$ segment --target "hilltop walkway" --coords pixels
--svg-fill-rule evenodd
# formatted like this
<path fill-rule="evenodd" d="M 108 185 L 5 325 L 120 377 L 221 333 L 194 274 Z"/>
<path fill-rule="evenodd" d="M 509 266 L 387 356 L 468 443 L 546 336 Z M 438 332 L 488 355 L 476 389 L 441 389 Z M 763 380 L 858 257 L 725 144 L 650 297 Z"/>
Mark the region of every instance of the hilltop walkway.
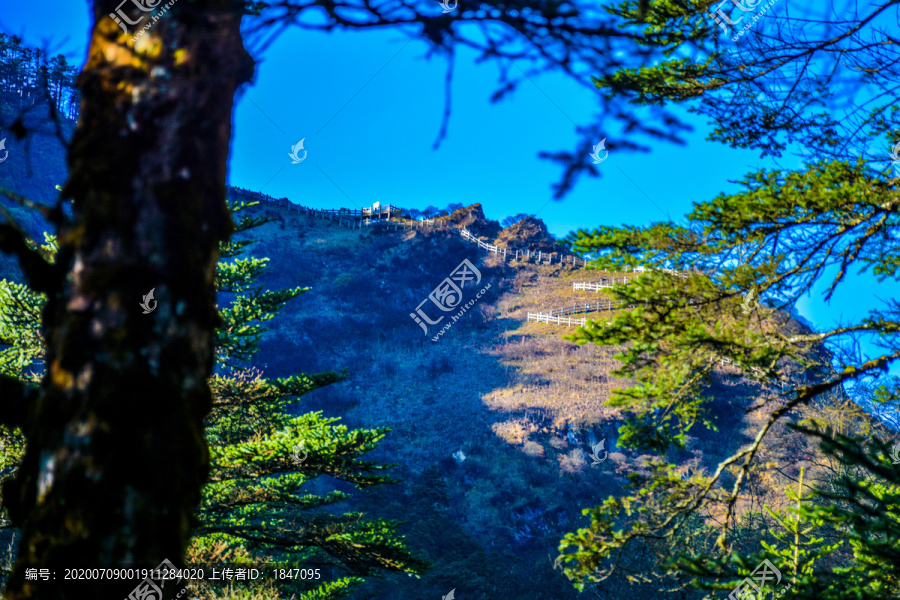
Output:
<path fill-rule="evenodd" d="M 473 235 L 464 227 L 452 224 L 445 217 L 417 220 L 402 217 L 404 210 L 398 206 L 389 205 L 358 209 L 315 209 L 296 204 L 285 198 L 277 199 L 267 195 L 230 186 L 241 199 L 258 202 L 262 205 L 281 208 L 290 212 L 295 212 L 321 218 L 351 229 L 359 229 L 376 226 L 398 229 L 455 229 L 464 240 L 476 244 L 486 251 L 500 255 L 506 259 L 535 261 L 542 264 L 570 264 L 574 266 L 585 267 L 589 261 L 572 255 L 555 252 L 534 251 L 503 248 L 484 242 Z"/>
<path fill-rule="evenodd" d="M 577 267 L 586 267 L 589 261 L 575 256 L 560 253 L 502 248 L 479 239 L 464 227 L 452 224 L 444 217 L 420 220 L 404 218 L 402 208 L 391 205 L 382 206 L 377 204 L 372 207 L 357 209 L 314 209 L 290 202 L 287 198 L 277 199 L 261 193 L 229 186 L 240 199 L 259 203 L 264 206 L 274 207 L 327 220 L 350 229 L 361 229 L 375 226 L 398 229 L 455 229 L 463 239 L 489 252 L 501 256 L 505 259 L 535 261 L 539 264 L 570 264 Z M 599 301 L 594 303 L 576 304 L 540 313 L 527 313 L 527 320 L 531 321 L 571 326 L 584 326 L 588 318 L 572 319 L 569 315 L 607 310 L 611 311 L 627 307 L 607 301 Z M 604 278 L 594 282 L 580 282 L 572 284 L 574 290 L 598 292 L 619 285 L 627 285 L 649 269 L 638 267 L 631 276 Z M 686 279 L 689 273 L 663 269 L 663 271 Z"/>

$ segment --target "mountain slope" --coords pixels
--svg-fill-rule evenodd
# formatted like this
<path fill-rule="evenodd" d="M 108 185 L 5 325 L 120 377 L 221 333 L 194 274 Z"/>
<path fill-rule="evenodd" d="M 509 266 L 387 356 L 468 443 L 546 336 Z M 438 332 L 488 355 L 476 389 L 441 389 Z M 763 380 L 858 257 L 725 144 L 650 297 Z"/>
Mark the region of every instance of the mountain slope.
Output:
<path fill-rule="evenodd" d="M 575 598 L 577 593 L 551 567 L 560 534 L 588 523 L 580 511 L 622 491 L 628 474 L 645 472 L 645 456 L 616 447 L 616 429 L 626 416 L 604 404 L 612 388 L 626 384 L 613 377 L 615 348 L 579 347 L 562 339 L 569 328 L 526 321 L 527 313 L 605 298 L 603 293 L 573 291 L 573 282 L 621 276 L 558 264 L 512 263 L 463 241 L 453 229 L 434 228 L 414 230 L 372 227 L 352 230 L 322 219 L 264 205 L 258 210 L 280 220 L 265 227 L 255 252 L 280 266 L 270 285 L 308 284 L 314 289 L 274 323 L 275 333 L 264 344 L 261 360 L 273 374 L 346 367 L 352 376 L 344 383 L 313 393 L 300 409 L 341 416 L 352 426 L 389 426 L 394 429 L 376 453 L 380 460 L 398 463 L 402 485 L 357 499 L 361 508 L 383 510 L 406 522 L 411 544 L 425 549 L 438 566 L 421 581 L 390 581 L 380 588 L 378 598 L 408 598 L 442 594 L 453 588 L 474 598 L 527 594 L 543 598 Z M 686 450 L 675 457 L 686 469 L 710 472 L 725 457 L 752 439 L 760 413 L 750 408 L 760 393 L 776 402 L 777 387 L 762 388 L 733 366 L 723 365 L 707 391 L 716 398 L 709 418 L 720 431 L 695 430 Z M 477 268 L 491 288 L 436 342 L 409 315 L 466 258 Z M 775 449 L 767 451 L 774 465 L 758 475 L 759 500 L 776 506 L 783 501 L 782 483 L 814 460 L 817 450 L 781 425 L 772 434 Z M 510 249 L 527 246 L 535 225 L 501 230 L 484 218 L 480 205 L 456 211 L 448 220 L 480 233 L 489 244 L 504 241 Z M 605 589 L 619 588 L 630 597 L 656 597 L 654 587 L 612 582 Z M 602 439 L 608 455 L 592 466 L 591 450 Z M 783 315 L 784 330 L 801 330 L 806 326 Z M 607 312 L 586 315 L 609 318 Z"/>
<path fill-rule="evenodd" d="M 568 582 L 552 569 L 561 534 L 588 523 L 580 511 L 622 491 L 627 475 L 644 472 L 646 457 L 617 447 L 617 427 L 626 416 L 604 404 L 613 388 L 627 384 L 613 377 L 615 349 L 574 345 L 563 339 L 568 327 L 529 322 L 526 314 L 606 298 L 602 292 L 573 291 L 572 283 L 619 276 L 558 263 L 510 262 L 462 239 L 454 228 L 397 229 L 377 226 L 351 230 L 333 222 L 266 204 L 250 210 L 277 219 L 253 232 L 260 241 L 249 248 L 251 255 L 270 258 L 273 266 L 263 277 L 268 288 L 310 286 L 312 291 L 291 302 L 273 322 L 255 364 L 271 377 L 347 368 L 351 378 L 306 396 L 293 410 L 319 410 L 344 419 L 348 426 L 394 428 L 372 459 L 395 463 L 402 484 L 356 495 L 352 504 L 362 510 L 404 521 L 410 547 L 423 550 L 436 565 L 423 579 L 395 578 L 378 583 L 366 595 L 382 598 L 437 597 L 456 587 L 461 599 L 527 595 L 550 599 L 578 597 Z M 696 470 L 713 469 L 720 459 L 749 440 L 759 415 L 750 407 L 762 389 L 731 366 L 722 366 L 707 391 L 717 399 L 709 416 L 719 431 L 696 430 L 678 462 Z M 461 225 L 488 242 L 505 248 L 560 252 L 541 221 L 529 217 L 506 229 L 487 219 L 480 204 L 474 204 L 436 221 L 440 224 Z M 476 301 L 434 342 L 434 333 L 456 314 L 425 332 L 411 316 L 422 305 L 432 318 L 439 315 L 428 296 L 466 260 L 480 271 L 481 282 L 463 288 L 464 302 Z M 782 428 L 772 434 L 780 443 L 767 452 L 777 467 L 759 475 L 760 498 L 777 504 L 781 482 L 816 457 L 798 436 Z M 52 203 L 55 184 L 64 181 L 60 148 L 48 144 L 40 152 L 57 156 L 39 161 L 32 176 L 0 174 L 17 193 Z M 654 586 L 630 586 L 614 580 L 603 587 L 611 597 L 657 598 Z M 33 237 L 42 231 L 40 221 L 23 220 Z M 605 442 L 595 465 L 589 455 L 600 441 Z M 785 328 L 804 327 L 784 315 Z M 601 319 L 609 312 L 586 314 Z"/>

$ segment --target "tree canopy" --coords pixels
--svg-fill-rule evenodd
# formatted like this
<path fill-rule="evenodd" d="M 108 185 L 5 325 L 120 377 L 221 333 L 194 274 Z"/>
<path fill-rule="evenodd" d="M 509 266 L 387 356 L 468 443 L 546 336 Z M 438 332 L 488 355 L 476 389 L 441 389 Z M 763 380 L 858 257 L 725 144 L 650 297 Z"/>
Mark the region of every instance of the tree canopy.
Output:
<path fill-rule="evenodd" d="M 21 429 L 25 442 L 22 464 L 3 490 L 11 518 L 24 535 L 8 598 L 66 597 L 62 584 L 29 585 L 21 579 L 26 564 L 54 568 L 116 565 L 127 559 L 153 567 L 161 558 L 183 559 L 217 454 L 203 439 L 206 420 L 216 406 L 210 378 L 217 357 L 240 362 L 260 332 L 250 325 L 222 345 L 215 284 L 219 249 L 234 231 L 224 192 L 234 93 L 253 77 L 254 58 L 284 26 L 314 30 L 396 28 L 448 58 L 448 100 L 455 48 L 466 47 L 501 67 L 496 101 L 545 72 L 559 72 L 599 90 L 597 119 L 576 127 L 576 148 L 542 153 L 564 167 L 553 196 L 562 198 L 582 175 L 599 176 L 588 153 L 613 122 L 623 131 L 608 146 L 620 150 L 646 150 L 645 140 L 680 142 L 687 127 L 672 107 L 679 102 L 711 121 L 713 140 L 801 164 L 752 172 L 741 181 L 742 191 L 699 202 L 684 222 L 581 230 L 569 238 L 571 246 L 608 270 L 641 264 L 690 271 L 686 279 L 655 270 L 615 294 L 637 308 L 622 312 L 610 325 L 590 324 L 572 338 L 580 342 L 623 345 L 623 372 L 639 382 L 612 400 L 632 414 L 619 442 L 657 454 L 650 476 L 636 476 L 634 492 L 592 511 L 592 526 L 563 540 L 561 559 L 579 585 L 608 577 L 637 542 L 661 556 L 655 574 L 702 587 L 722 577 L 743 576 L 758 557 L 731 543 L 741 524 L 740 500 L 763 465 L 766 445 L 783 424 L 837 462 L 834 478 L 808 469 L 785 477 L 794 512 L 766 511 L 775 541 L 766 559 L 791 574 L 793 596 L 872 598 L 896 594 L 897 471 L 883 436 L 842 435 L 813 413 L 824 396 L 838 403 L 845 392 L 874 406 L 896 406 L 898 380 L 885 373 L 897 360 L 898 309 L 893 301 L 854 323 L 815 333 L 796 327 L 783 316 L 799 296 L 824 281 L 826 301 L 855 269 L 886 282 L 897 278 L 897 191 L 886 154 L 899 137 L 890 127 L 895 111 L 896 40 L 885 27 L 896 17 L 897 2 L 823 4 L 772 10 L 734 30 L 751 2 L 726 6 L 707 1 L 631 0 L 611 6 L 556 1 L 462 4 L 445 13 L 433 2 L 179 0 L 142 37 L 132 36 L 108 16 L 122 8 L 120 0 L 93 0 L 89 57 L 77 81 L 81 102 L 80 120 L 68 147 L 69 177 L 54 207 L 38 207 L 56 228 L 58 249 L 52 262 L 11 222 L 0 223 L 0 249 L 17 257 L 32 291 L 46 295 L 39 332 L 47 347 L 40 387 L 8 374 L 0 380 L 2 424 Z M 787 390 L 744 407 L 762 422 L 755 438 L 712 473 L 681 478 L 666 453 L 686 445 L 692 427 L 709 426 L 707 385 L 722 358 L 747 370 L 750 377 L 789 382 Z M 48 63 L 42 80 L 48 89 L 66 79 L 66 65 Z M 686 532 L 703 529 L 717 520 L 719 551 Z M 149 319 L 136 305 L 148 289 L 156 289 L 159 307 Z M 31 131 L 21 115 L 2 115 L 4 125 L 21 138 Z M 125 15 L 140 27 L 156 16 L 128 2 Z M 375 545 L 391 546 L 377 527 L 356 532 Z M 141 474 L 167 468 L 171 478 L 158 482 Z M 448 130 L 449 99 L 436 144 Z M 289 293 L 262 298 L 273 306 L 288 299 Z M 108 582 L 93 582 L 91 594 L 102 595 Z M 838 535 L 848 540 L 842 547 L 826 539 Z M 869 339 L 864 356 L 855 342 Z M 249 466 L 232 455 L 235 470 Z"/>
<path fill-rule="evenodd" d="M 269 322 L 290 301 L 307 292 L 308 288 L 266 290 L 260 280 L 269 259 L 254 257 L 238 258 L 254 240 L 243 234 L 273 219 L 243 215 L 236 224 L 235 238 L 221 245 L 216 280 L 222 303 L 220 310 L 223 322 L 216 335 L 217 374 L 210 379 L 214 405 L 205 425 L 205 435 L 210 445 L 212 468 L 197 515 L 197 525 L 188 553 L 188 565 L 213 565 L 226 558 L 229 565 L 285 565 L 322 563 L 334 565 L 336 578 L 325 581 L 282 581 L 278 587 L 254 590 L 255 597 L 284 597 L 294 592 L 322 600 L 346 596 L 365 576 L 390 571 L 422 572 L 429 564 L 408 551 L 396 531 L 397 523 L 381 519 L 369 520 L 359 513 L 332 514 L 323 510 L 351 497 L 345 492 L 314 493 L 306 490 L 323 475 L 364 488 L 393 482 L 383 473 L 389 466 L 361 460 L 388 432 L 387 428 L 350 430 L 318 412 L 291 417 L 285 408 L 309 392 L 346 378 L 346 374 L 331 372 L 271 379 L 250 365 Z M 29 382 L 38 380 L 46 367 L 39 315 L 47 297 L 22 285 L 3 279 L 0 288 L 0 373 Z M 22 435 L 6 430 L 0 436 L 4 449 L 3 479 L 9 479 L 23 455 Z M 50 262 L 54 260 L 56 239 L 45 234 L 45 243 L 38 247 Z M 239 215 L 255 204 L 242 202 L 230 206 Z M 10 528 L 9 520 L 1 515 L 3 528 Z"/>
<path fill-rule="evenodd" d="M 652 107 L 680 104 L 710 120 L 712 140 L 781 160 L 789 155 L 798 166 L 760 169 L 737 182 L 741 190 L 698 202 L 681 223 L 662 222 L 643 227 L 602 227 L 574 232 L 566 240 L 576 252 L 596 258 L 594 265 L 614 271 L 639 265 L 688 271 L 686 278 L 649 270 L 637 284 L 618 287 L 615 293 L 630 308 L 608 323 L 590 322 L 572 337 L 575 342 L 622 346 L 620 374 L 634 378 L 637 384 L 613 395 L 612 403 L 630 414 L 619 439 L 624 446 L 651 453 L 650 475 L 634 477 L 628 493 L 589 510 L 591 526 L 565 536 L 559 559 L 580 588 L 622 571 L 640 579 L 664 581 L 676 588 L 735 589 L 765 558 L 790 576 L 790 598 L 882 598 L 900 595 L 897 553 L 900 549 L 900 464 L 892 458 L 890 432 L 860 413 L 851 432 L 820 412 L 823 407 L 858 403 L 897 427 L 900 379 L 890 373 L 900 355 L 897 335 L 900 317 L 896 300 L 886 299 L 867 316 L 817 332 L 789 318 L 800 296 L 818 290 L 826 302 L 855 276 L 890 284 L 897 281 L 898 180 L 890 164 L 890 150 L 900 136 L 890 125 L 898 107 L 893 89 L 899 48 L 885 26 L 897 18 L 897 3 L 828 3 L 764 12 L 744 29 L 724 26 L 703 11 L 715 4 L 664 2 L 621 3 L 609 10 L 639 32 L 637 44 L 656 53 L 654 65 L 596 74 L 594 83 L 610 97 Z M 701 427 L 715 432 L 709 388 L 726 362 L 760 385 L 759 394 L 740 407 L 757 426 L 747 442 L 729 447 L 729 456 L 711 471 L 680 477 L 670 459 Z M 747 529 L 748 506 L 764 473 L 773 471 L 769 450 L 788 440 L 805 449 L 792 464 L 775 466 L 777 481 L 795 503 L 794 508 L 766 509 L 761 530 Z M 643 548 L 658 557 L 655 561 L 632 562 Z M 744 3 L 724 23 L 750 15 Z"/>

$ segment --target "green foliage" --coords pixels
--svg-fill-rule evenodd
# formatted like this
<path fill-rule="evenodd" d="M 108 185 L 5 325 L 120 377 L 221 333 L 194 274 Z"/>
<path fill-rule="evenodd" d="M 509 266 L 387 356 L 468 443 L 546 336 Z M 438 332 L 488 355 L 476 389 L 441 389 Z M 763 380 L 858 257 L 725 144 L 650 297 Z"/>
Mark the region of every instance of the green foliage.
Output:
<path fill-rule="evenodd" d="M 240 361 L 248 361 L 256 352 L 263 335 L 267 329 L 261 324 L 272 319 L 280 308 L 290 300 L 305 292 L 309 288 L 298 288 L 283 290 L 265 290 L 260 287 L 248 291 L 248 287 L 255 277 L 252 273 L 265 267 L 266 259 L 259 260 L 235 261 L 223 269 L 229 282 L 238 293 L 227 307 L 221 308 L 219 312 L 224 324 L 216 333 L 216 351 L 218 363 L 229 366 L 237 366 Z"/>
<path fill-rule="evenodd" d="M 28 286 L 4 279 L 0 283 L 0 374 L 21 378 L 28 367 L 40 367 L 39 361 L 42 359 L 44 346 L 40 331 L 40 314 L 47 297 L 43 294 L 32 291 Z M 28 244 L 51 262 L 58 246 L 55 237 L 44 233 L 45 243 L 41 245 L 34 243 Z M 37 373 L 23 377 L 31 381 L 37 381 Z"/>
<path fill-rule="evenodd" d="M 718 524 L 717 544 L 705 543 L 675 560 L 659 551 L 641 565 L 647 577 L 708 589 L 731 589 L 765 557 L 790 573 L 792 598 L 897 598 L 898 533 L 897 494 L 900 470 L 886 462 L 884 427 L 875 424 L 868 446 L 831 428 L 828 415 L 807 416 L 830 403 L 836 410 L 850 390 L 858 402 L 887 415 L 900 409 L 900 384 L 885 372 L 897 363 L 900 320 L 894 299 L 853 323 L 810 332 L 789 317 L 798 299 L 816 288 L 828 302 L 853 271 L 895 284 L 900 258 L 894 241 L 900 225 L 898 180 L 884 169 L 888 148 L 898 140 L 890 125 L 898 108 L 895 96 L 882 94 L 898 52 L 880 53 L 870 44 L 888 40 L 875 24 L 891 3 L 878 1 L 843 24 L 818 21 L 815 15 L 768 14 L 735 46 L 725 44 L 710 13 L 719 3 L 628 0 L 608 9 L 634 37 L 635 46 L 657 53 L 649 66 L 621 68 L 593 79 L 612 99 L 662 107 L 675 102 L 709 118 L 713 140 L 775 157 L 796 148 L 800 159 L 797 169 L 761 169 L 740 179 L 738 191 L 697 203 L 682 223 L 664 222 L 642 227 L 603 227 L 571 233 L 565 242 L 604 270 L 628 270 L 639 265 L 652 268 L 633 283 L 612 292 L 626 306 L 609 324 L 590 322 L 570 338 L 573 342 L 620 346 L 618 375 L 635 379 L 635 386 L 615 391 L 610 402 L 629 415 L 619 434 L 620 445 L 650 453 L 647 475 L 633 478 L 624 494 L 588 511 L 591 525 L 562 539 L 559 559 L 578 588 L 608 579 L 645 546 L 669 547 L 672 540 L 708 530 L 691 519 Z M 726 359 L 761 387 L 772 381 L 786 384 L 784 391 L 732 402 L 752 417 L 753 429 L 743 444 L 734 444 L 710 475 L 679 479 L 668 453 L 686 448 L 697 427 L 715 428 L 709 416 L 720 362 Z M 807 465 L 810 493 L 801 486 L 789 494 L 796 504 L 789 512 L 773 506 L 762 517 L 766 531 L 749 530 L 746 508 L 756 506 L 766 458 L 774 456 Z M 788 437 L 811 452 L 797 459 L 778 446 Z M 764 480 L 769 489 L 786 489 L 791 481 L 782 462 L 779 477 Z M 847 95 L 838 81 L 866 99 L 844 108 Z M 870 342 L 866 354 L 858 349 L 862 340 Z"/>
<path fill-rule="evenodd" d="M 0 373 L 10 376 L 18 376 L 43 355 L 43 340 L 40 334 L 40 311 L 47 298 L 44 294 L 33 292 L 25 284 L 18 284 L 4 279 L 0 281 L 0 343 L 3 347 L 0 351 Z"/>
<path fill-rule="evenodd" d="M 694 585 L 709 590 L 734 588 L 738 581 L 717 581 L 744 577 L 763 560 L 770 560 L 782 573 L 792 589 L 791 597 L 836 600 L 849 598 L 866 599 L 897 597 L 900 592 L 900 564 L 897 560 L 900 549 L 900 488 L 887 484 L 879 474 L 885 474 L 896 481 L 898 468 L 892 469 L 877 441 L 869 444 L 869 454 L 860 451 L 857 441 L 843 436 L 829 437 L 828 433 L 815 428 L 797 428 L 822 440 L 827 454 L 838 457 L 843 464 L 872 468 L 867 477 L 843 476 L 826 489 L 814 488 L 808 493 L 803 492 L 803 470 L 796 490 L 789 488 L 786 495 L 795 503 L 790 510 L 765 509 L 775 523 L 770 531 L 775 542 L 760 541 L 764 552 L 724 554 L 713 557 L 701 555 L 681 555 L 670 567 L 695 576 Z M 783 592 L 782 587 L 764 588 L 765 592 Z"/>
<path fill-rule="evenodd" d="M 212 565 L 226 557 L 231 564 L 320 562 L 334 565 L 339 579 L 317 585 L 300 580 L 280 582 L 278 595 L 320 600 L 344 597 L 366 577 L 389 571 L 421 573 L 429 564 L 409 552 L 397 530 L 399 523 L 382 519 L 369 520 L 361 513 L 329 513 L 326 509 L 351 497 L 343 491 L 316 493 L 303 490 L 323 475 L 363 488 L 395 482 L 384 474 L 391 466 L 363 460 L 387 434 L 388 428 L 350 430 L 318 412 L 291 417 L 284 408 L 306 393 L 346 378 L 346 374 L 332 372 L 267 380 L 258 370 L 238 364 L 252 359 L 266 330 L 263 326 L 289 301 L 309 289 L 265 290 L 257 282 L 267 266 L 268 259 L 237 258 L 253 240 L 242 239 L 223 244 L 217 270 L 217 284 L 222 295 L 231 299 L 219 307 L 224 324 L 217 332 L 216 353 L 220 372 L 209 379 L 214 403 L 206 422 L 211 468 L 197 515 L 199 523 L 187 557 L 189 562 Z M 0 288 L 0 371 L 26 379 L 35 379 L 24 371 L 35 367 L 44 353 L 40 329 L 40 311 L 46 299 L 23 285 L 3 280 Z M 2 465 L 4 475 L 12 471 L 24 451 L 21 436 L 7 431 L 0 438 L 6 446 Z M 238 219 L 237 232 L 244 232 L 269 220 L 255 216 Z M 209 582 L 206 594 L 222 598 L 228 591 Z M 52 258 L 56 242 L 48 236 L 41 250 Z M 253 204 L 231 205 L 236 214 Z M 265 590 L 256 590 L 256 598 L 268 597 Z"/>
<path fill-rule="evenodd" d="M 313 590 L 300 594 L 299 600 L 332 600 L 349 596 L 354 586 L 362 582 L 361 578 L 356 578 L 344 577 L 333 582 L 329 582 Z"/>

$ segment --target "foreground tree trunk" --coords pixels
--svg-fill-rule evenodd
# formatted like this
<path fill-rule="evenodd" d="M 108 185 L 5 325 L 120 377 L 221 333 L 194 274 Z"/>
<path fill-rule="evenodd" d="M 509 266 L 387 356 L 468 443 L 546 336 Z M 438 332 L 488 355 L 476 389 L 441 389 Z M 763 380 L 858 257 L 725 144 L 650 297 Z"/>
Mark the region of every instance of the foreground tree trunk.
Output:
<path fill-rule="evenodd" d="M 191 535 L 193 515 L 210 467 L 202 423 L 212 401 L 207 383 L 213 364 L 213 332 L 218 322 L 214 283 L 218 244 L 234 228 L 225 203 L 226 162 L 234 91 L 252 75 L 253 64 L 240 39 L 241 4 L 232 0 L 178 0 L 135 40 L 135 36 L 154 16 L 120 0 L 95 0 L 89 57 L 78 82 L 82 93 L 81 118 L 67 154 L 70 176 L 62 196 L 73 199 L 74 219 L 60 227 L 58 259 L 44 287 L 49 296 L 43 319 L 47 370 L 38 399 L 28 405 L 22 421 L 29 444 L 17 476 L 3 489 L 10 516 L 23 533 L 14 570 L 6 591 L 6 598 L 120 598 L 123 581 L 65 581 L 65 569 L 112 567 L 154 568 L 164 559 L 180 562 Z M 51 569 L 50 581 L 26 581 L 26 567 Z M 120 6 L 132 22 L 126 34 L 110 15 Z M 154 289 L 144 306 L 154 309 L 146 314 L 140 303 Z"/>

